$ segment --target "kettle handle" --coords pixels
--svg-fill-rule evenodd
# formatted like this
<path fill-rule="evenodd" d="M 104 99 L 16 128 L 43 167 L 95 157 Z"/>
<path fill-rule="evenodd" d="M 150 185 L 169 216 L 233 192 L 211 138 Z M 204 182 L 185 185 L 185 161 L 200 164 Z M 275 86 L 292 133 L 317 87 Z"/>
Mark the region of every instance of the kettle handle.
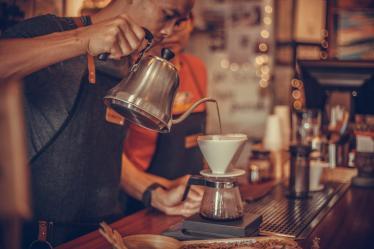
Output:
<path fill-rule="evenodd" d="M 148 42 L 146 47 L 151 43 L 152 43 L 153 38 L 153 34 L 147 29 L 143 27 L 143 29 L 145 33 L 145 37 L 144 37 L 147 42 Z M 110 54 L 111 53 L 103 53 L 99 54 L 97 58 L 101 61 L 106 61 L 108 58 Z"/>
<path fill-rule="evenodd" d="M 171 120 L 171 124 L 177 124 L 185 120 L 191 113 L 196 107 L 202 103 L 207 102 L 216 102 L 216 100 L 210 97 L 205 97 L 207 98 L 203 98 L 199 100 L 198 100 L 191 105 L 179 118 Z"/>
<path fill-rule="evenodd" d="M 182 201 L 184 201 L 187 197 L 190 190 L 191 185 L 196 185 L 205 186 L 205 180 L 202 176 L 196 175 L 192 175 L 189 179 L 186 186 L 185 190 L 183 194 Z"/>

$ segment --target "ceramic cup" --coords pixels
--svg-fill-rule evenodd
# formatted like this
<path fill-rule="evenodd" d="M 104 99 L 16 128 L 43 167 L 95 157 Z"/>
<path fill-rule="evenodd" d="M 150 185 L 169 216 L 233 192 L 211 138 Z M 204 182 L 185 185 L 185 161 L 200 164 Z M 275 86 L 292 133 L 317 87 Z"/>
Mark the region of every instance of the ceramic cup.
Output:
<path fill-rule="evenodd" d="M 323 187 L 323 186 L 320 181 L 323 171 L 323 169 L 327 167 L 327 163 L 315 160 L 311 160 L 310 163 L 310 172 L 309 187 L 310 191 L 317 191 L 322 189 Z"/>

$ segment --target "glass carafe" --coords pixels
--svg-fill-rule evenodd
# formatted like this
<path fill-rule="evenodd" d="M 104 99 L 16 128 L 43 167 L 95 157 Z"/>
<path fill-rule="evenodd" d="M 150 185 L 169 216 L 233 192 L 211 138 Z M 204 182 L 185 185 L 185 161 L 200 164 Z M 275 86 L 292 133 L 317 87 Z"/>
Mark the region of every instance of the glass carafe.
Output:
<path fill-rule="evenodd" d="M 205 183 L 206 188 L 204 194 L 200 209 L 200 215 L 206 218 L 216 220 L 231 220 L 241 218 L 243 215 L 243 205 L 237 182 L 232 178 L 225 178 L 223 179 L 207 179 Z"/>

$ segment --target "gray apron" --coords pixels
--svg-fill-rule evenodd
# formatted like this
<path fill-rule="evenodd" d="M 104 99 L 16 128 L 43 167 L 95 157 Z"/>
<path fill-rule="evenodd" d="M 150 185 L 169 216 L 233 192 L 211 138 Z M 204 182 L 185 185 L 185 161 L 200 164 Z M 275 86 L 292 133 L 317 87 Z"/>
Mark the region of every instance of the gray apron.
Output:
<path fill-rule="evenodd" d="M 103 220 L 111 221 L 119 216 L 118 195 L 121 170 L 121 155 L 124 132 L 123 127 L 105 122 L 105 108 L 102 101 L 104 95 L 113 84 L 104 83 L 100 75 L 97 75 L 97 85 L 92 85 L 87 82 L 82 82 L 80 92 L 77 98 L 75 107 L 69 119 L 70 119 L 55 138 L 31 163 L 32 194 L 34 202 L 34 221 L 41 220 L 54 222 L 53 228 L 50 232 L 48 239 L 52 244 L 56 245 L 74 238 L 97 228 L 97 223 Z M 35 222 L 31 222 L 34 229 L 33 238 L 36 238 Z"/>
<path fill-rule="evenodd" d="M 23 243 L 24 248 L 33 240 L 37 239 L 37 220 L 43 220 L 53 224 L 48 232 L 48 241 L 55 246 L 84 234 L 97 228 L 99 222 L 104 220 L 109 222 L 119 217 L 120 211 L 118 199 L 121 170 L 121 155 L 125 129 L 121 126 L 105 121 L 106 109 L 103 103 L 103 98 L 108 90 L 114 86 L 119 81 L 97 72 L 97 84 L 89 84 L 87 73 L 83 73 L 79 85 L 74 88 L 75 82 L 59 82 L 67 87 L 71 86 L 78 92 L 71 96 L 76 96 L 70 109 L 66 110 L 56 110 L 62 112 L 66 111 L 67 115 L 61 118 L 61 125 L 56 132 L 52 133 L 49 139 L 44 138 L 40 148 L 32 154 L 30 163 L 33 206 L 33 220 L 24 224 Z M 80 61 L 79 65 L 86 66 L 85 57 L 78 57 L 69 61 L 63 62 L 64 67 L 59 70 L 61 74 L 70 69 L 69 65 L 74 65 L 74 61 Z M 26 89 L 25 98 L 38 98 Z M 37 108 L 30 109 L 30 106 L 26 106 L 26 117 Z M 25 102 L 29 105 L 36 104 L 37 100 Z M 48 87 L 49 92 L 53 95 L 53 87 Z M 41 94 L 47 98 L 52 98 L 45 93 Z M 29 133 L 33 126 L 28 126 Z M 52 115 L 45 120 L 51 120 Z M 63 114 L 56 113 L 56 117 Z M 53 69 L 48 71 L 53 74 Z"/>

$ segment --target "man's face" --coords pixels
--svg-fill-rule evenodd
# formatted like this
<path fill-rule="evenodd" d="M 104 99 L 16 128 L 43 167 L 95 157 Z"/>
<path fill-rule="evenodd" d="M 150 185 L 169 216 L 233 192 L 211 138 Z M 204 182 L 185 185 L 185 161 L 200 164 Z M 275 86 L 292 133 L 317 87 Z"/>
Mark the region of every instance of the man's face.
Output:
<path fill-rule="evenodd" d="M 165 37 L 171 35 L 174 29 L 176 23 L 180 22 L 188 18 L 190 11 L 193 6 L 194 0 L 135 0 L 131 8 L 127 13 L 134 22 L 139 25 L 151 31 L 154 36 L 156 42 L 161 41 Z"/>
<path fill-rule="evenodd" d="M 160 44 L 160 46 L 170 48 L 174 53 L 178 54 L 182 52 L 184 48 L 186 48 L 188 43 L 193 26 L 191 19 L 181 22 L 178 26 L 177 24 L 175 28 L 173 34 L 163 40 Z"/>

